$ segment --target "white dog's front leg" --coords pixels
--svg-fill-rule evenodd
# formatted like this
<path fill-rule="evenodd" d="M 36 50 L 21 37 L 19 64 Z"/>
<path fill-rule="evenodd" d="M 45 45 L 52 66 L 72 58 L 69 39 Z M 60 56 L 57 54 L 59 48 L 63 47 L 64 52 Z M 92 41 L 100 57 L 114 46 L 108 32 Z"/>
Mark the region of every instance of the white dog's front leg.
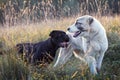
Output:
<path fill-rule="evenodd" d="M 60 52 L 59 52 L 57 60 L 55 64 L 54 63 L 54 67 L 59 66 L 57 65 L 62 65 L 66 63 L 72 55 L 73 49 L 71 45 L 70 45 L 66 48 L 60 48 Z"/>
<path fill-rule="evenodd" d="M 97 58 L 96 57 L 97 63 L 97 71 L 99 72 L 101 68 L 102 62 L 104 55 L 105 52 L 100 52 Z"/>
<path fill-rule="evenodd" d="M 55 68 L 61 60 L 62 56 L 63 55 L 65 55 L 61 53 L 62 49 L 61 47 L 60 50 L 61 51 L 59 51 L 57 60 L 54 65 Z"/>
<path fill-rule="evenodd" d="M 78 54 L 75 52 L 73 52 L 75 57 L 81 60 L 87 64 L 88 64 L 89 69 L 90 67 L 90 72 L 95 75 L 96 73 L 97 75 L 96 65 L 97 67 L 96 62 L 96 61 L 94 57 L 90 56 L 84 56 L 83 58 Z"/>
<path fill-rule="evenodd" d="M 96 68 L 97 64 L 96 66 L 96 61 L 94 57 L 90 56 L 85 56 L 85 60 L 86 60 L 90 69 L 90 72 L 95 75 L 98 74 Z"/>

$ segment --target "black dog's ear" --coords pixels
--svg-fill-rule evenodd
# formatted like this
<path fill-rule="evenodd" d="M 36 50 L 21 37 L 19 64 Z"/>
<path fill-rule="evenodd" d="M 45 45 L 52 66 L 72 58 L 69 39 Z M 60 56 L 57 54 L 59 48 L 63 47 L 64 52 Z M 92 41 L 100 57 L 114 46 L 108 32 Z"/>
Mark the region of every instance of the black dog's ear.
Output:
<path fill-rule="evenodd" d="M 90 16 L 88 21 L 89 25 L 93 23 L 92 22 L 95 20 L 91 17 Z"/>
<path fill-rule="evenodd" d="M 54 37 L 56 33 L 55 29 L 54 31 L 50 32 L 49 36 L 52 37 Z"/>

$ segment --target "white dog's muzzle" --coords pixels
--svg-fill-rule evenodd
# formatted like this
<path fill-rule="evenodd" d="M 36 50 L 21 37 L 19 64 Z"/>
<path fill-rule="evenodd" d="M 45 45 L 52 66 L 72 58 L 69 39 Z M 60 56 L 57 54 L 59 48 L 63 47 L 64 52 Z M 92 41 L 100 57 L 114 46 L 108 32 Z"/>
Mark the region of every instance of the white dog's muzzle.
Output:
<path fill-rule="evenodd" d="M 83 32 L 87 32 L 89 30 L 79 29 L 75 26 L 71 26 L 73 27 L 69 27 L 67 30 L 71 33 L 73 33 L 73 37 L 77 37 L 78 36 Z"/>

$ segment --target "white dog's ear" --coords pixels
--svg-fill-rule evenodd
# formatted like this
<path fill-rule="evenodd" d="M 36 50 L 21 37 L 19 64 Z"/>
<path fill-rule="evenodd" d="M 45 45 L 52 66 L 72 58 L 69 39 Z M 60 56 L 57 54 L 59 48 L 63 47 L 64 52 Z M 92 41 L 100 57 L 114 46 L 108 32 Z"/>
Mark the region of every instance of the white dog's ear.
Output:
<path fill-rule="evenodd" d="M 91 17 L 89 17 L 88 21 L 89 25 L 95 20 Z"/>

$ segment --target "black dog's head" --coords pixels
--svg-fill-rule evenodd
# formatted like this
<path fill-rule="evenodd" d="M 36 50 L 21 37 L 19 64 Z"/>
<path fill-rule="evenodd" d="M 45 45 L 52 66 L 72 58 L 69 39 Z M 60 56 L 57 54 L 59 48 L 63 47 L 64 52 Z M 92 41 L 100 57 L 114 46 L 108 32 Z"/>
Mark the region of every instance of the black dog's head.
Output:
<path fill-rule="evenodd" d="M 68 46 L 69 38 L 67 34 L 63 31 L 57 30 L 53 30 L 50 34 L 49 36 L 51 36 L 53 42 L 60 47 L 67 47 Z"/>

